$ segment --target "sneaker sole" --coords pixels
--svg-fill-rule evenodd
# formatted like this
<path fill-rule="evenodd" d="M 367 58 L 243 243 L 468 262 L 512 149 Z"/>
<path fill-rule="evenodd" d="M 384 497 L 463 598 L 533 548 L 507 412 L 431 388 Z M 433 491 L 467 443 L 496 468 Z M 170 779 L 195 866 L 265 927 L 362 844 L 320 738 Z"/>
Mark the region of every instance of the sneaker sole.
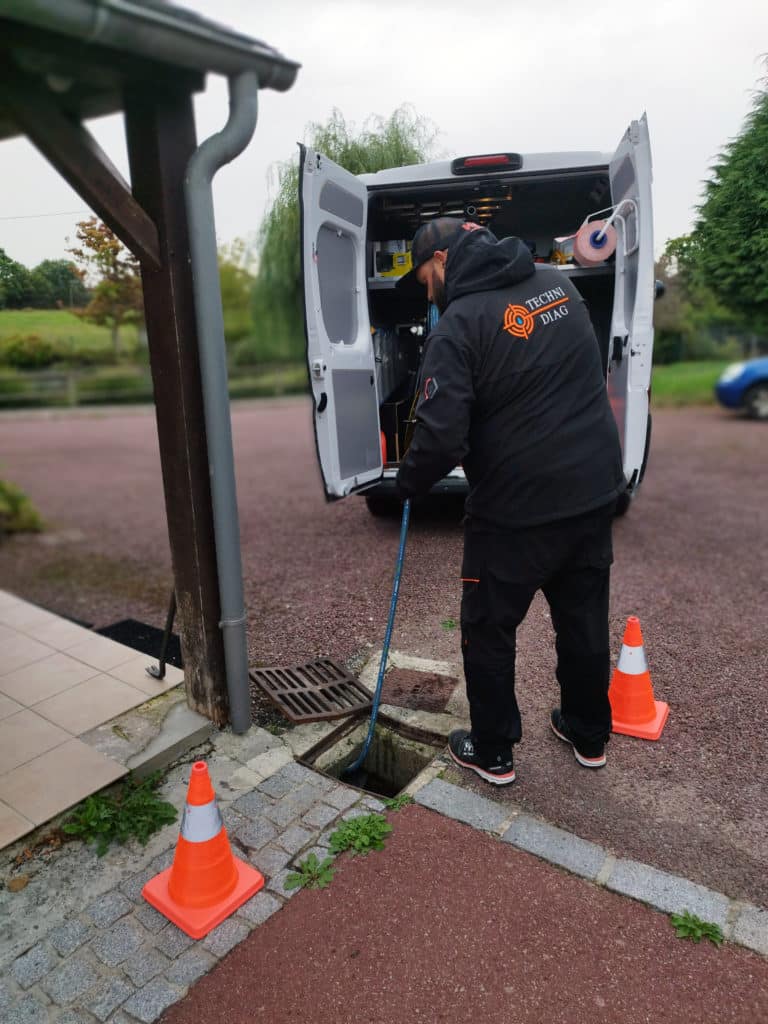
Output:
<path fill-rule="evenodd" d="M 514 770 L 503 775 L 495 775 L 488 772 L 479 766 L 463 761 L 457 757 L 449 746 L 449 754 L 454 762 L 464 768 L 474 771 L 481 778 L 487 782 L 498 786 L 511 784 L 515 781 L 516 775 Z"/>
<path fill-rule="evenodd" d="M 595 769 L 606 766 L 607 760 L 605 753 L 598 758 L 588 758 L 578 752 L 570 739 L 560 732 L 550 720 L 550 726 L 553 733 L 561 740 L 570 745 L 573 751 L 575 758 L 579 764 L 585 767 Z"/>

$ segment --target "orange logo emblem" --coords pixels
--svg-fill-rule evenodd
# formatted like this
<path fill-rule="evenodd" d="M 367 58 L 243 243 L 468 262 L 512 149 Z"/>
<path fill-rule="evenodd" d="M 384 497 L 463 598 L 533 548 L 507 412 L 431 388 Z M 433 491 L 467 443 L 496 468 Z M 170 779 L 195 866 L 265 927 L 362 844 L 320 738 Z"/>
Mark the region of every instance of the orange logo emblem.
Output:
<path fill-rule="evenodd" d="M 534 326 L 533 315 L 523 306 L 510 304 L 506 309 L 504 319 L 504 329 L 514 336 L 528 340 L 533 330 Z"/>
<path fill-rule="evenodd" d="M 544 313 L 542 322 L 546 324 L 558 319 L 568 311 L 558 312 L 556 308 L 570 301 L 567 295 L 531 311 L 523 305 L 509 304 L 505 309 L 503 329 L 515 337 L 528 340 L 532 334 L 535 326 L 534 317 Z"/>

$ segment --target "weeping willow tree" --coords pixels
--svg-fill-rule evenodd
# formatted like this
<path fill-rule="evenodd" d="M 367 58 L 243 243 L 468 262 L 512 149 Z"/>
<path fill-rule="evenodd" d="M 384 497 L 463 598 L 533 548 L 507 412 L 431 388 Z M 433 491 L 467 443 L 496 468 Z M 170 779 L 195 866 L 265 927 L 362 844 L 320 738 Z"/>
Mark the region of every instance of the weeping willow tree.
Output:
<path fill-rule="evenodd" d="M 258 242 L 259 266 L 253 293 L 254 336 L 242 343 L 237 358 L 239 362 L 284 361 L 301 360 L 304 354 L 303 307 L 301 288 L 298 192 L 298 157 L 276 165 L 276 195 L 261 225 Z M 335 108 L 326 124 L 311 123 L 306 130 L 306 144 L 354 174 L 369 173 L 388 168 L 425 162 L 432 157 L 438 132 L 434 125 L 406 105 L 397 109 L 387 118 L 372 116 L 357 133 L 352 124 L 348 125 L 340 111 Z"/>

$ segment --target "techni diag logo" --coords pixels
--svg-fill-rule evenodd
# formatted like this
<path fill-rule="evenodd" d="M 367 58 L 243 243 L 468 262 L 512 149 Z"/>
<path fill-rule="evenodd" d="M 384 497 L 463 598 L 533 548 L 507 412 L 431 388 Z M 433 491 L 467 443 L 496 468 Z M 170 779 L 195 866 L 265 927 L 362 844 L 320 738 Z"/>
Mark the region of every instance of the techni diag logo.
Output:
<path fill-rule="evenodd" d="M 565 305 L 570 301 L 563 289 L 558 287 L 524 300 L 524 304 L 509 304 L 505 311 L 503 329 L 515 337 L 528 340 L 532 334 L 536 325 L 535 317 L 540 317 L 539 322 L 543 325 L 552 323 L 568 314 L 568 310 Z"/>

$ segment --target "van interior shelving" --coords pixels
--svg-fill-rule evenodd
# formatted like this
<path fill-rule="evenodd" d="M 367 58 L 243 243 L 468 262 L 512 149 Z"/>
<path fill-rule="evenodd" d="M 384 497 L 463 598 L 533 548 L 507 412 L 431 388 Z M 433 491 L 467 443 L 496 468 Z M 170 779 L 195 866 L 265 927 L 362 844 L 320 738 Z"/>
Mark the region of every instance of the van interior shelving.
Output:
<path fill-rule="evenodd" d="M 397 467 L 410 436 L 410 415 L 426 331 L 427 309 L 426 297 L 396 288 L 399 278 L 376 276 L 376 260 L 381 244 L 401 240 L 409 246 L 418 226 L 438 216 L 459 216 L 489 228 L 499 239 L 514 235 L 527 242 L 537 262 L 552 264 L 553 239 L 575 233 L 586 218 L 610 204 L 610 181 L 605 168 L 534 175 L 529 177 L 468 179 L 369 190 L 367 240 L 368 304 L 376 365 L 377 389 L 386 468 Z M 581 267 L 571 264 L 558 265 L 572 280 L 586 300 L 601 351 L 602 364 L 607 371 L 614 289 L 614 259 L 598 267 Z"/>

